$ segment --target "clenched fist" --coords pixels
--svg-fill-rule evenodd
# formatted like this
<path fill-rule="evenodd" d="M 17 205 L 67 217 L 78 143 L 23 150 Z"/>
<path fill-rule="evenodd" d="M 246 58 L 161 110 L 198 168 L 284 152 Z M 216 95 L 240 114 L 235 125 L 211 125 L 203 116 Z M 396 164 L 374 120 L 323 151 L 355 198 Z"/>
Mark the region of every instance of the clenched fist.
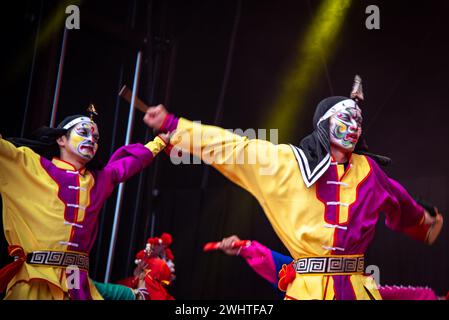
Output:
<path fill-rule="evenodd" d="M 234 235 L 231 236 L 226 238 L 223 238 L 221 242 L 220 241 L 219 249 L 229 255 L 237 255 L 237 254 L 240 250 L 240 248 L 234 248 L 232 247 L 233 243 L 241 240 L 238 236 Z"/>
<path fill-rule="evenodd" d="M 153 107 L 149 107 L 145 115 L 143 120 L 145 124 L 151 128 L 158 130 L 162 127 L 164 121 L 168 113 L 168 112 L 164 106 L 164 105 L 160 104 L 158 105 Z"/>

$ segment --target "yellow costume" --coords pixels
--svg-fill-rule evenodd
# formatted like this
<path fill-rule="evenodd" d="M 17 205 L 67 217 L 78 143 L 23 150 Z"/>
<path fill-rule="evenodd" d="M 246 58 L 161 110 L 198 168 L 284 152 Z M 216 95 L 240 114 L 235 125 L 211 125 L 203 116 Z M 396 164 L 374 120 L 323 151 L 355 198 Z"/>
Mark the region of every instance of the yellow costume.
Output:
<path fill-rule="evenodd" d="M 294 281 L 287 286 L 286 297 L 292 299 L 381 299 L 375 283 L 371 277 L 364 275 L 363 256 L 369 243 L 372 239 L 379 211 L 387 212 L 387 225 L 396 231 L 417 224 L 423 219 L 423 209 L 416 204 L 399 184 L 388 178 L 371 158 L 353 153 L 346 171 L 344 166 L 333 162 L 320 179 L 308 189 L 302 178 L 295 147 L 290 145 L 274 145 L 268 141 L 246 138 L 217 127 L 199 124 L 180 118 L 171 141 L 174 147 L 193 154 L 214 167 L 226 177 L 252 194 L 258 200 L 275 231 L 295 260 L 299 260 Z M 337 270 L 344 267 L 346 271 L 339 274 Z M 340 266 L 341 262 L 350 266 Z M 353 272 L 345 272 L 352 268 Z M 301 265 L 302 261 L 308 265 Z M 329 263 L 326 267 L 323 262 Z"/>
<path fill-rule="evenodd" d="M 103 299 L 88 276 L 88 255 L 96 238 L 98 215 L 102 206 L 117 184 L 122 182 L 148 165 L 165 144 L 159 137 L 145 146 L 138 144 L 122 147 L 112 156 L 110 161 L 102 170 L 94 171 L 83 169 L 78 171 L 70 164 L 55 158 L 51 161 L 40 156 L 29 148 L 25 147 L 16 148 L 12 143 L 0 138 L 0 190 L 3 201 L 3 221 L 5 237 L 10 245 L 20 246 L 26 255 L 34 252 L 33 261 L 28 256 L 28 262 L 24 263 L 9 283 L 7 288 L 6 299 Z M 69 259 L 85 259 L 77 264 L 86 268 L 80 270 L 79 278 L 81 287 L 73 289 L 67 287 L 65 266 L 77 261 Z"/>

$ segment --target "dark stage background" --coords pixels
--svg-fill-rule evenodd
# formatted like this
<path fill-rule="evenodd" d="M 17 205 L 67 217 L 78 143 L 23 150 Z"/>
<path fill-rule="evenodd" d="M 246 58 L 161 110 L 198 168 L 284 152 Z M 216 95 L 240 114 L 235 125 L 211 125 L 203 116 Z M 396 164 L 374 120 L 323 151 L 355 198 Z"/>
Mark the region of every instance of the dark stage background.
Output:
<path fill-rule="evenodd" d="M 319 0 L 280 0 L 106 1 L 87 1 L 17 1 L 2 18 L 2 63 L 3 114 L 0 120 L 0 131 L 3 136 L 20 136 L 49 123 L 61 48 L 64 21 L 53 18 L 70 3 L 79 4 L 81 16 L 81 29 L 69 31 L 57 118 L 57 123 L 69 114 L 82 113 L 90 102 L 97 104 L 101 134 L 100 155 L 106 160 L 125 140 L 128 104 L 116 96 L 123 83 L 131 87 L 138 50 L 144 50 L 139 96 L 149 104 L 164 103 L 175 114 L 206 123 L 216 123 L 225 128 L 263 128 L 264 115 L 273 110 L 279 85 L 297 61 L 296 49 L 319 7 Z M 449 164 L 448 160 L 449 70 L 448 20 L 449 1 L 377 1 L 352 1 L 331 54 L 322 63 L 308 84 L 301 117 L 289 119 L 295 124 L 294 129 L 282 143 L 298 143 L 312 128 L 312 117 L 316 104 L 328 95 L 348 95 L 354 74 L 362 74 L 366 94 L 364 130 L 371 150 L 392 157 L 393 163 L 387 170 L 389 175 L 402 183 L 412 194 L 420 196 L 437 205 L 445 215 L 448 211 Z M 213 169 L 202 165 L 174 166 L 163 153 L 150 168 L 127 183 L 111 281 L 131 275 L 135 253 L 142 248 L 153 229 L 155 236 L 167 231 L 172 234 L 177 276 L 171 292 L 178 299 L 277 299 L 273 289 L 247 267 L 242 259 L 217 253 L 203 254 L 202 244 L 233 234 L 258 241 L 277 251 L 287 254 L 254 198 L 225 179 Z M 449 289 L 449 233 L 446 225 L 434 246 L 429 247 L 388 230 L 380 218 L 374 241 L 367 254 L 367 263 L 380 266 L 380 284 L 427 285 L 443 296 Z M 112 194 L 103 211 L 96 246 L 91 255 L 92 278 L 100 281 L 104 279 L 116 194 Z M 365 8 L 372 4 L 380 6 L 381 30 L 367 30 Z M 143 142 L 152 137 L 141 121 L 143 115 L 137 112 L 132 142 Z M 5 239 L 2 239 L 0 263 L 7 263 Z"/>

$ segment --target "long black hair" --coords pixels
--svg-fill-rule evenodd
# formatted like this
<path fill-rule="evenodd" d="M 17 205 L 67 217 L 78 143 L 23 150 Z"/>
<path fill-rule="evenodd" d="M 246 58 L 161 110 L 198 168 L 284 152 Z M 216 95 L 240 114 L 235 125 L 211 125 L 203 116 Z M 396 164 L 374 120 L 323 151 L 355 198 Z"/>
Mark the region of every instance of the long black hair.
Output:
<path fill-rule="evenodd" d="M 68 137 L 73 127 L 64 130 L 64 126 L 73 120 L 80 117 L 85 117 L 82 115 L 73 115 L 65 118 L 60 122 L 56 128 L 54 128 L 43 126 L 39 128 L 28 137 L 24 138 L 14 137 L 5 139 L 12 143 L 17 147 L 28 147 L 41 156 L 51 161 L 55 157 L 60 157 L 60 149 L 56 140 L 64 135 Z M 104 164 L 100 161 L 97 153 L 86 165 L 87 170 L 98 170 L 103 168 Z"/>

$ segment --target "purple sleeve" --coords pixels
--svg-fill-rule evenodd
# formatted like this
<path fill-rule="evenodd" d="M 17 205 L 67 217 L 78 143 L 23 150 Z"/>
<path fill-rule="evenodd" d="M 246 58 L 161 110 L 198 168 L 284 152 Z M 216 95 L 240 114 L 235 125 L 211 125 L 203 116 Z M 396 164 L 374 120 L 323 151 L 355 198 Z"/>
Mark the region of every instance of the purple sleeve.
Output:
<path fill-rule="evenodd" d="M 277 284 L 278 280 L 278 276 L 275 264 L 272 257 L 271 250 L 256 241 L 252 241 L 250 246 L 241 248 L 239 255 L 243 257 L 252 269 L 258 274 L 266 280 L 273 284 Z"/>
<path fill-rule="evenodd" d="M 114 184 L 118 184 L 125 181 L 135 174 L 141 171 L 152 162 L 153 156 L 152 152 L 148 148 L 141 144 L 133 144 L 120 147 L 111 157 L 103 171 L 109 174 Z"/>
<path fill-rule="evenodd" d="M 389 178 L 390 192 L 391 199 L 389 209 L 385 211 L 386 215 L 386 225 L 393 230 L 398 231 L 402 231 L 406 228 L 418 225 L 422 220 L 424 213 L 424 209 L 419 205 L 415 201 L 404 188 L 399 183 L 394 180 Z"/>
<path fill-rule="evenodd" d="M 404 231 L 406 228 L 418 225 L 421 222 L 424 215 L 424 210 L 409 194 L 402 185 L 387 176 L 377 165 L 372 159 L 371 161 L 371 165 L 376 174 L 376 178 L 380 186 L 376 197 L 383 200 L 383 204 L 380 210 L 386 214 L 386 225 L 391 229 L 395 231 Z"/>

